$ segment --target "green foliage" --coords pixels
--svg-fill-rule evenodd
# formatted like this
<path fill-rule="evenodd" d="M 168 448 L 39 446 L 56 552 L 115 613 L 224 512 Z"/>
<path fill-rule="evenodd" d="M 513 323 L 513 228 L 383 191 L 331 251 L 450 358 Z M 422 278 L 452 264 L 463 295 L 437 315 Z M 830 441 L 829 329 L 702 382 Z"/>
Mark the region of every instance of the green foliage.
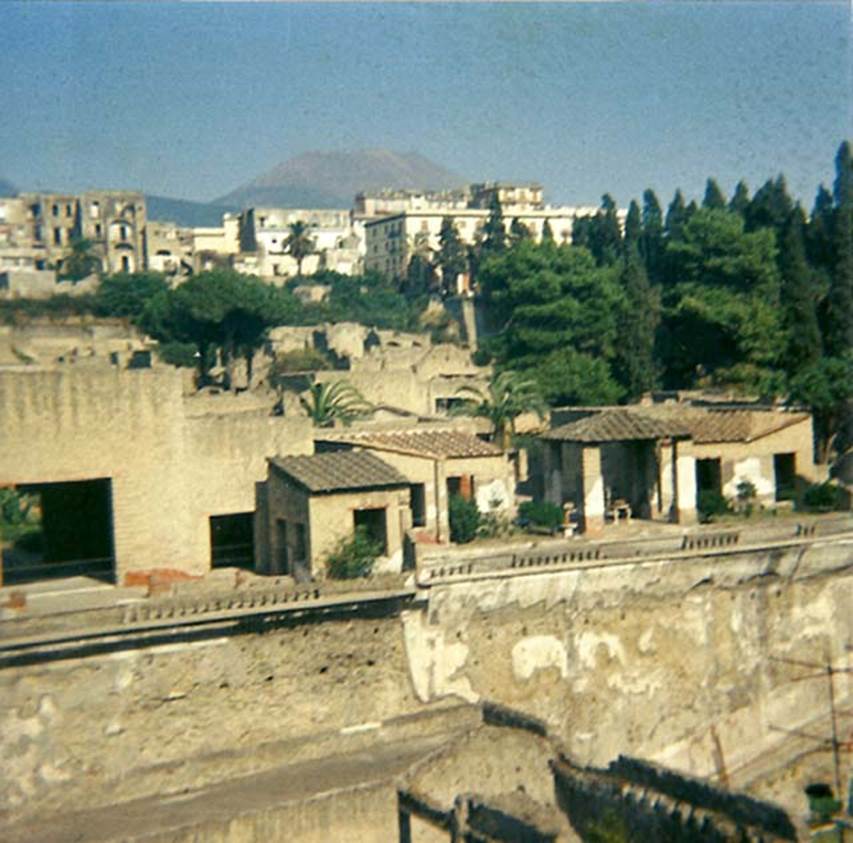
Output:
<path fill-rule="evenodd" d="M 619 283 L 619 267 L 598 267 L 588 250 L 576 247 L 523 242 L 499 257 L 488 260 L 480 270 L 480 286 L 491 317 L 504 328 L 489 344 L 499 366 L 520 371 L 537 380 L 549 403 L 575 390 L 566 387 L 580 380 L 592 385 L 583 369 L 588 362 L 596 367 L 595 378 L 601 378 L 601 388 L 593 390 L 603 399 L 621 393 L 612 376 L 611 365 L 616 359 L 621 315 L 626 305 L 625 295 Z M 568 373 L 562 371 L 567 355 L 576 366 Z"/>
<path fill-rule="evenodd" d="M 825 357 L 802 369 L 790 382 L 789 398 L 792 402 L 808 404 L 814 415 L 818 446 L 818 461 L 823 462 L 828 460 L 833 448 L 841 452 L 852 443 L 840 442 L 849 401 L 853 398 L 853 351 L 842 358 Z"/>
<path fill-rule="evenodd" d="M 311 348 L 299 349 L 277 353 L 270 370 L 270 376 L 273 381 L 279 376 L 299 372 L 328 370 L 333 368 L 333 364 L 329 357 L 321 351 Z"/>
<path fill-rule="evenodd" d="M 77 238 L 70 241 L 68 254 L 60 260 L 59 273 L 59 278 L 75 281 L 79 281 L 101 270 L 101 258 L 96 254 L 94 244 L 90 240 L 83 238 Z"/>
<path fill-rule="evenodd" d="M 95 306 L 97 314 L 101 316 L 129 318 L 133 321 L 138 321 L 142 314 L 148 301 L 158 295 L 167 293 L 169 288 L 165 278 L 160 274 L 151 272 L 147 273 L 118 274 L 104 277 L 95 294 Z"/>
<path fill-rule="evenodd" d="M 328 576 L 334 579 L 352 579 L 366 577 L 370 575 L 376 559 L 382 552 L 381 544 L 371 538 L 367 528 L 363 526 L 357 526 L 351 537 L 342 539 L 326 558 L 325 567 Z"/>
<path fill-rule="evenodd" d="M 461 544 L 472 542 L 480 525 L 481 517 L 479 510 L 475 501 L 466 498 L 459 495 L 451 495 L 448 504 L 448 509 L 451 541 Z"/>
<path fill-rule="evenodd" d="M 318 321 L 354 321 L 368 326 L 398 330 L 410 330 L 416 327 L 420 308 L 406 299 L 392 283 L 377 273 L 367 273 L 362 276 L 347 276 L 328 272 L 320 276 L 332 287 L 327 302 L 317 310 Z"/>
<path fill-rule="evenodd" d="M 519 506 L 518 516 L 521 522 L 554 530 L 559 528 L 563 522 L 563 513 L 561 507 L 553 503 L 545 501 L 526 501 Z"/>
<path fill-rule="evenodd" d="M 159 343 L 156 350 L 157 355 L 163 362 L 177 367 L 190 368 L 194 368 L 198 366 L 198 359 L 196 355 L 199 353 L 196 346 L 192 343 L 174 341 L 170 342 Z"/>
<path fill-rule="evenodd" d="M 489 215 L 483 227 L 483 239 L 481 251 L 483 255 L 497 255 L 505 250 L 507 237 L 501 205 L 496 193 L 492 197 L 489 209 Z"/>
<path fill-rule="evenodd" d="M 803 495 L 803 505 L 808 510 L 822 512 L 845 509 L 845 494 L 843 489 L 830 481 L 822 483 L 812 484 L 805 491 Z"/>
<path fill-rule="evenodd" d="M 492 377 L 486 391 L 470 386 L 464 386 L 457 390 L 456 395 L 466 398 L 459 411 L 464 414 L 488 419 L 492 424 L 494 438 L 505 451 L 511 446 L 510 438 L 515 429 L 515 418 L 527 412 L 536 413 L 540 418 L 544 418 L 547 408 L 535 380 L 523 377 L 516 372 L 505 371 Z"/>
<path fill-rule="evenodd" d="M 729 501 L 717 491 L 709 490 L 701 490 L 698 495 L 697 506 L 700 520 L 704 522 L 710 521 L 717 517 L 731 513 L 731 505 Z"/>
<path fill-rule="evenodd" d="M 342 380 L 331 382 L 316 382 L 310 385 L 307 396 L 300 396 L 300 404 L 316 427 L 331 427 L 337 420 L 347 426 L 357 419 L 368 417 L 374 408 L 352 384 Z"/>
<path fill-rule="evenodd" d="M 577 352 L 569 348 L 564 348 L 550 353 L 542 359 L 533 372 L 540 384 L 544 397 L 550 406 L 583 405 L 605 405 L 618 403 L 624 396 L 624 389 L 615 379 L 607 362 L 601 358 L 582 352 Z"/>
<path fill-rule="evenodd" d="M 297 261 L 297 275 L 302 277 L 302 266 L 304 259 L 315 252 L 315 244 L 307 224 L 303 221 L 297 220 L 289 225 L 288 234 L 284 242 L 284 248 L 291 257 Z"/>
<path fill-rule="evenodd" d="M 35 509 L 37 497 L 11 488 L 0 488 L 0 541 L 14 542 L 15 546 L 24 549 L 38 550 L 42 538 L 41 523 Z"/>
<path fill-rule="evenodd" d="M 0 519 L 4 525 L 19 525 L 25 523 L 30 517 L 33 504 L 33 498 L 12 488 L 0 488 Z"/>
<path fill-rule="evenodd" d="M 611 809 L 606 811 L 603 815 L 585 829 L 582 837 L 586 843 L 630 843 L 632 838 L 628 824 L 624 818 Z"/>
<path fill-rule="evenodd" d="M 0 320 L 3 324 L 12 325 L 25 324 L 34 319 L 46 318 L 52 321 L 58 321 L 69 318 L 93 315 L 96 311 L 94 294 L 87 294 L 75 296 L 62 293 L 43 299 L 35 299 L 23 298 L 0 301 Z"/>
<path fill-rule="evenodd" d="M 702 204 L 703 208 L 720 210 L 725 209 L 727 204 L 725 196 L 714 178 L 709 178 L 706 183 L 706 189 Z"/>

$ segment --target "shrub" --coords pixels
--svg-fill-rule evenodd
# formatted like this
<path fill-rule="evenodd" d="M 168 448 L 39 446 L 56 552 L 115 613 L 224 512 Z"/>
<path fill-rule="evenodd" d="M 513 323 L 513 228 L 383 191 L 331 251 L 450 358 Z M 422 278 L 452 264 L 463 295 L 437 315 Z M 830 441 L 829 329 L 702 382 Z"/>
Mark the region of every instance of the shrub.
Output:
<path fill-rule="evenodd" d="M 198 359 L 196 358 L 197 348 L 195 344 L 175 341 L 159 343 L 156 350 L 159 358 L 164 362 L 178 367 L 193 368 L 198 365 Z"/>
<path fill-rule="evenodd" d="M 298 372 L 328 370 L 333 368 L 332 362 L 327 355 L 321 351 L 311 348 L 306 349 L 297 349 L 277 354 L 271 368 L 271 377 Z"/>
<path fill-rule="evenodd" d="M 563 513 L 561 507 L 553 503 L 545 501 L 528 501 L 519 506 L 519 521 L 523 524 L 529 524 L 548 528 L 552 530 L 558 529 L 563 524 Z"/>
<path fill-rule="evenodd" d="M 459 495 L 452 495 L 449 500 L 448 511 L 449 511 L 450 533 L 451 540 L 456 543 L 467 543 L 473 540 L 476 536 L 481 519 L 479 510 L 475 501 L 463 497 Z"/>
<path fill-rule="evenodd" d="M 728 500 L 720 493 L 712 490 L 704 490 L 699 493 L 697 505 L 700 516 L 700 520 L 704 522 L 712 520 L 716 516 L 724 515 L 731 512 L 731 506 Z"/>
<path fill-rule="evenodd" d="M 828 481 L 811 485 L 804 491 L 803 500 L 804 506 L 807 510 L 820 511 L 830 511 L 844 508 L 844 491 L 838 486 Z"/>
<path fill-rule="evenodd" d="M 363 526 L 358 526 L 351 537 L 343 539 L 331 553 L 326 557 L 326 570 L 329 577 L 336 579 L 351 579 L 369 576 L 371 572 L 376 559 L 380 554 L 382 549 L 381 544 L 371 538 L 367 529 Z"/>

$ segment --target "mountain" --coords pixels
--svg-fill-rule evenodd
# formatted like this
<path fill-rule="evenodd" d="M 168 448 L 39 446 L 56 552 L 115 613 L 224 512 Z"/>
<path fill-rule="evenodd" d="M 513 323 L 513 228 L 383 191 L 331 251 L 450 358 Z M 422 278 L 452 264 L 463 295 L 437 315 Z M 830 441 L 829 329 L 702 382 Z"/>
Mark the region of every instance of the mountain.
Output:
<path fill-rule="evenodd" d="M 235 205 L 197 202 L 153 195 L 146 195 L 146 214 L 148 219 L 160 221 L 170 221 L 184 227 L 210 227 L 222 225 L 222 217 L 224 213 L 238 210 Z"/>
<path fill-rule="evenodd" d="M 398 153 L 381 149 L 368 149 L 350 152 L 309 152 L 292 158 L 213 202 L 220 205 L 326 208 L 350 208 L 356 192 L 383 188 L 437 190 L 461 187 L 466 180 L 416 153 Z"/>
<path fill-rule="evenodd" d="M 17 195 L 18 191 L 12 183 L 0 177 L 0 197 L 12 197 Z"/>

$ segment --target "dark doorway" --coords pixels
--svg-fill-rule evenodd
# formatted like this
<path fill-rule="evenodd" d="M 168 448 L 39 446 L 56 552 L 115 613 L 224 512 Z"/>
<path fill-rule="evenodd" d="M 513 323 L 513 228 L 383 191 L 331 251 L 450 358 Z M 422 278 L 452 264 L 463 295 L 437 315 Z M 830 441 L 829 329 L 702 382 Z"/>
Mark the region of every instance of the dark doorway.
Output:
<path fill-rule="evenodd" d="M 114 582 L 114 549 L 111 482 L 108 478 L 83 481 L 24 485 L 10 491 L 22 501 L 26 500 L 28 528 L 14 539 L 3 551 L 3 582 L 8 585 L 71 576 L 87 576 Z"/>
<path fill-rule="evenodd" d="M 373 508 L 367 509 L 354 510 L 354 528 L 364 527 L 372 540 L 381 546 L 380 555 L 385 555 L 387 551 L 386 508 Z"/>
<path fill-rule="evenodd" d="M 774 455 L 775 497 L 776 501 L 794 500 L 796 492 L 796 453 L 780 453 Z"/>
<path fill-rule="evenodd" d="M 253 512 L 210 516 L 211 564 L 212 568 L 229 567 L 238 567 L 253 570 L 254 566 L 254 543 Z"/>
<path fill-rule="evenodd" d="M 422 527 L 426 525 L 426 507 L 425 488 L 424 484 L 410 484 L 410 506 L 412 517 L 412 527 Z"/>
<path fill-rule="evenodd" d="M 703 492 L 711 492 L 718 495 L 722 494 L 722 482 L 721 461 L 718 457 L 713 459 L 697 459 L 696 464 L 697 491 L 700 495 Z"/>
<path fill-rule="evenodd" d="M 463 475 L 456 477 L 450 477 L 446 479 L 448 496 L 458 495 L 468 500 L 472 500 L 474 496 L 474 479 L 472 475 Z"/>

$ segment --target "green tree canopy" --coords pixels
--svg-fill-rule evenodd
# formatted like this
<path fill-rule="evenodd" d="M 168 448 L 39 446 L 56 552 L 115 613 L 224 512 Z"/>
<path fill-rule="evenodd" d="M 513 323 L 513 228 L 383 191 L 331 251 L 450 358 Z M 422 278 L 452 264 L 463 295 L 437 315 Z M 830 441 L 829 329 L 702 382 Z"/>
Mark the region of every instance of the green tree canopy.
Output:
<path fill-rule="evenodd" d="M 298 220 L 288 226 L 288 234 L 283 245 L 287 252 L 297 263 L 297 275 L 302 277 L 302 267 L 304 259 L 315 252 L 315 244 L 308 225 L 304 221 Z"/>
<path fill-rule="evenodd" d="M 135 321 L 140 318 L 148 301 L 158 295 L 167 293 L 169 287 L 163 275 L 158 273 L 147 272 L 145 273 L 122 274 L 106 276 L 101 282 L 95 294 L 95 305 L 98 315 L 113 317 L 126 317 Z"/>
<path fill-rule="evenodd" d="M 306 396 L 300 396 L 300 404 L 316 427 L 332 427 L 337 420 L 347 426 L 357 419 L 368 417 L 374 408 L 351 383 L 340 380 L 332 382 L 316 382 L 310 385 Z"/>
<path fill-rule="evenodd" d="M 702 207 L 709 209 L 721 210 L 726 208 L 727 204 L 725 195 L 714 178 L 708 178 L 706 184 L 706 188 L 703 200 Z"/>
<path fill-rule="evenodd" d="M 442 220 L 439 236 L 439 250 L 437 260 L 437 264 L 441 271 L 442 285 L 445 292 L 454 292 L 457 276 L 466 271 L 467 265 L 466 250 L 452 217 L 446 215 Z"/>
<path fill-rule="evenodd" d="M 85 238 L 76 238 L 70 241 L 68 252 L 60 261 L 59 274 L 60 278 L 75 281 L 79 281 L 95 273 L 99 273 L 102 267 L 101 260 L 96 252 L 94 243 L 90 240 Z"/>

